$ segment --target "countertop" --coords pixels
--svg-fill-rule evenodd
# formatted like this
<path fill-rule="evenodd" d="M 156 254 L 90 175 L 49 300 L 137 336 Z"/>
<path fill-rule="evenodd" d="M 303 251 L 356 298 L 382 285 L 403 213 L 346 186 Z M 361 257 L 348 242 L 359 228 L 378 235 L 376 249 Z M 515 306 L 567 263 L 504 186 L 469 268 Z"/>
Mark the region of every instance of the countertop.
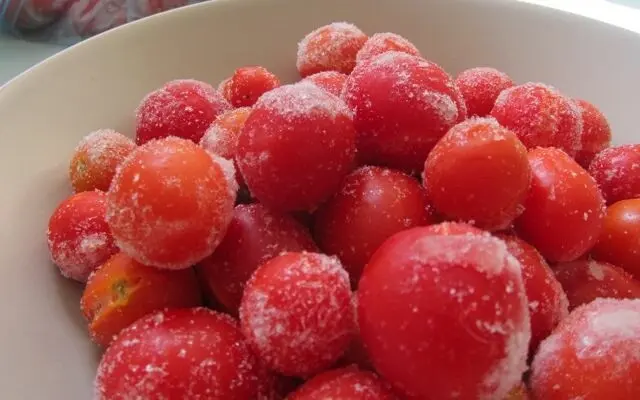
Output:
<path fill-rule="evenodd" d="M 516 0 L 540 4 L 595 18 L 636 31 L 640 33 L 640 0 Z M 0 85 L 32 66 L 61 50 L 62 46 L 46 44 L 31 43 L 0 35 Z"/>

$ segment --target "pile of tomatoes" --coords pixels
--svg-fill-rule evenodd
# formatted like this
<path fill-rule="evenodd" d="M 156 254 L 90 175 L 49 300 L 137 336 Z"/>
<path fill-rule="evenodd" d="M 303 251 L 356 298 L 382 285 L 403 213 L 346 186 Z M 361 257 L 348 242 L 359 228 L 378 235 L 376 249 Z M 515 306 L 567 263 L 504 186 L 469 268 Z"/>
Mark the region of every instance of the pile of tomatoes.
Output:
<path fill-rule="evenodd" d="M 612 146 L 608 121 L 595 106 L 540 83 L 517 84 L 501 71 L 485 67 L 466 70 L 454 79 L 406 39 L 390 32 L 368 36 L 350 23 L 333 23 L 310 32 L 299 44 L 297 64 L 302 80 L 287 85 L 259 65 L 240 68 L 217 88 L 198 80 L 173 80 L 145 97 L 137 110 L 135 141 L 111 129 L 88 134 L 76 148 L 68 171 L 75 194 L 62 202 L 51 217 L 47 235 L 52 258 L 64 276 L 86 283 L 81 303 L 91 338 L 106 349 L 96 376 L 96 399 L 344 399 L 459 399 L 630 400 L 640 398 L 640 311 L 640 273 L 640 145 Z"/>

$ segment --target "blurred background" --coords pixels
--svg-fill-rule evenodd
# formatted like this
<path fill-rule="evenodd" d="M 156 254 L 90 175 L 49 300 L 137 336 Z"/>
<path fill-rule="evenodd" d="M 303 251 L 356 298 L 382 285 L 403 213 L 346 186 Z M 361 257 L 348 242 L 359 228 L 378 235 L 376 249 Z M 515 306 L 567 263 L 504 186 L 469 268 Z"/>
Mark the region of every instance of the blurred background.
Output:
<path fill-rule="evenodd" d="M 40 61 L 73 44 L 92 36 L 132 21 L 161 12 L 204 0 L 0 0 L 0 86 L 11 78 Z M 602 19 L 640 32 L 640 0 L 512 0 L 541 4 Z M 457 1 L 455 0 L 429 0 L 433 1 Z"/>

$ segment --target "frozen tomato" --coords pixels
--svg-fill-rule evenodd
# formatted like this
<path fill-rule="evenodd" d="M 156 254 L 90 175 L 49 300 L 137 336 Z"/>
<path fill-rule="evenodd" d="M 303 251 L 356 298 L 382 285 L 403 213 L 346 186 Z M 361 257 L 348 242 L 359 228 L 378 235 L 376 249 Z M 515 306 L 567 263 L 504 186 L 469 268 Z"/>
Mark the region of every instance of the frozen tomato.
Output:
<path fill-rule="evenodd" d="M 223 113 L 217 117 L 215 121 L 207 129 L 200 142 L 200 146 L 208 152 L 217 156 L 232 160 L 236 159 L 238 143 L 238 139 L 248 116 L 251 110 L 249 107 L 240 107 Z M 241 187 L 244 185 L 241 174 L 236 172 L 236 179 Z"/>
<path fill-rule="evenodd" d="M 75 192 L 98 190 L 107 191 L 110 185 L 117 168 L 136 146 L 132 140 L 111 129 L 101 129 L 93 132 L 83 138 L 75 149 L 69 168 L 69 174 L 71 183 Z"/>
<path fill-rule="evenodd" d="M 533 175 L 532 183 L 525 204 L 525 210 L 516 221 L 516 227 L 521 237 L 536 247 L 547 260 L 554 262 L 572 261 L 585 254 L 596 242 L 600 233 L 604 212 L 604 200 L 593 178 L 562 150 L 555 148 L 537 148 L 530 151 L 528 156 Z"/>
<path fill-rule="evenodd" d="M 593 260 L 579 260 L 572 262 L 559 264 L 554 267 L 554 271 L 568 298 L 571 309 L 590 302 L 598 298 L 640 298 L 640 283 L 622 269 L 606 262 L 600 262 Z"/>
<path fill-rule="evenodd" d="M 594 105 L 584 100 L 575 100 L 580 110 L 583 122 L 583 127 L 580 148 L 575 158 L 578 163 L 585 168 L 588 168 L 595 155 L 609 146 L 611 142 L 611 130 L 608 121 L 602 112 Z"/>
<path fill-rule="evenodd" d="M 202 137 L 206 130 L 218 115 L 228 110 L 230 106 L 220 93 L 207 83 L 194 80 L 175 80 L 167 83 L 161 88 L 150 93 L 143 99 L 136 112 L 136 144 L 143 144 L 150 140 L 162 138 L 169 136 L 176 136 L 198 142 Z"/>
<path fill-rule="evenodd" d="M 640 198 L 640 144 L 633 144 L 608 148 L 595 155 L 589 167 L 590 174 L 594 177 L 598 184 L 607 203 L 612 204 L 618 201 L 627 199 Z"/>
<path fill-rule="evenodd" d="M 347 74 L 351 72 L 356 62 L 356 54 L 367 40 L 367 36 L 358 28 L 352 24 L 341 22 L 336 22 L 321 27 L 311 32 L 302 39 L 298 45 L 297 60 L 297 68 L 301 76 L 305 77 L 319 72 L 332 70 Z"/>
<path fill-rule="evenodd" d="M 418 49 L 407 39 L 397 34 L 388 32 L 376 33 L 369 38 L 358 52 L 356 58 L 356 63 L 361 63 L 369 61 L 386 52 L 393 51 L 400 52 L 420 57 L 421 55 Z"/>
<path fill-rule="evenodd" d="M 576 309 L 564 320 L 553 334 L 543 342 L 533 362 L 530 383 L 533 398 L 537 400 L 565 400 L 570 399 L 593 400 L 611 399 L 628 400 L 640 398 L 640 319 L 640 300 L 599 299 Z"/>
<path fill-rule="evenodd" d="M 105 352 L 99 365 L 96 380 L 96 400 L 157 399 L 209 399 L 246 400 L 256 398 L 264 374 L 245 341 L 236 323 L 231 317 L 203 308 L 188 309 L 171 309 L 151 314 L 137 321 L 124 330 Z"/>
<path fill-rule="evenodd" d="M 208 153 L 191 141 L 174 137 L 156 140 L 137 148 L 119 168 L 107 196 L 107 222 L 120 249 L 143 264 L 168 269 L 179 269 L 188 268 L 211 254 L 222 238 L 231 219 L 237 187 L 233 173 L 233 166 L 213 159 Z"/>
<path fill-rule="evenodd" d="M 437 141 L 455 124 L 465 119 L 466 113 L 463 99 L 449 75 L 438 65 L 409 54 L 394 51 L 385 53 L 366 63 L 358 64 L 346 82 L 344 97 L 348 104 L 354 112 L 354 122 L 358 135 L 358 146 L 359 156 L 365 164 L 382 165 L 409 171 L 421 171 L 428 154 Z"/>
<path fill-rule="evenodd" d="M 636 279 L 640 279 L 640 199 L 632 199 L 620 201 L 608 207 L 604 219 L 603 228 L 599 238 L 592 252 L 594 258 L 602 261 L 609 262 L 622 268 L 633 275 Z"/>
<path fill-rule="evenodd" d="M 363 167 L 350 174 L 344 181 L 340 190 L 316 212 L 314 232 L 320 248 L 327 254 L 337 255 L 345 268 L 349 272 L 352 283 L 357 284 L 362 270 L 375 250 L 388 238 L 399 231 L 409 228 L 429 224 L 431 220 L 426 193 L 417 180 L 401 172 L 378 167 Z"/>
<path fill-rule="evenodd" d="M 364 270 L 358 292 L 358 317 L 360 332 L 365 346 L 377 371 L 392 384 L 412 398 L 421 399 L 450 399 L 453 393 L 456 399 L 475 400 L 480 398 L 501 399 L 519 382 L 525 369 L 530 333 L 528 306 L 520 270 L 521 264 L 510 255 L 504 242 L 487 234 L 436 235 L 428 228 L 418 227 L 401 232 L 388 239 L 376 252 Z"/>
<path fill-rule="evenodd" d="M 272 208 L 283 211 L 312 210 L 337 190 L 342 180 L 353 169 L 355 154 L 355 132 L 351 112 L 341 100 L 308 82 L 301 82 L 296 84 L 282 86 L 267 93 L 261 97 L 252 110 L 239 137 L 237 162 L 250 191 L 259 201 Z"/>
<path fill-rule="evenodd" d="M 58 267 L 63 276 L 82 282 L 86 281 L 91 272 L 118 251 L 105 219 L 106 209 L 106 197 L 104 192 L 94 191 L 77 193 L 61 202 L 51 216 L 48 224 L 47 237 L 48 247 L 52 260 Z"/>
<path fill-rule="evenodd" d="M 355 367 L 346 367 L 348 368 L 337 369 L 325 372 L 317 375 L 305 383 L 297 390 L 286 399 L 289 400 L 325 400 L 329 399 L 352 400 L 397 400 L 397 398 L 388 385 L 379 378 L 373 372 L 362 371 Z"/>
<path fill-rule="evenodd" d="M 245 284 L 257 268 L 265 262 L 283 252 L 313 251 L 317 249 L 307 230 L 290 216 L 271 211 L 261 204 L 237 205 L 234 210 L 232 220 L 222 241 L 213 254 L 198 265 L 198 269 L 201 277 L 208 289 L 225 308 L 233 314 L 237 314 Z"/>
<path fill-rule="evenodd" d="M 235 70 L 233 75 L 221 85 L 221 92 L 227 101 L 235 107 L 249 107 L 253 105 L 262 94 L 280 86 L 280 80 L 272 73 L 262 66 L 247 66 Z"/>
<path fill-rule="evenodd" d="M 569 302 L 561 284 L 556 278 L 554 273 L 541 255 L 535 248 L 516 236 L 504 234 L 496 235 L 505 242 L 510 253 L 520 262 L 522 269 L 522 276 L 528 301 L 531 325 L 530 356 L 534 354 L 540 342 L 547 337 L 558 324 L 563 319 L 568 315 Z"/>
<path fill-rule="evenodd" d="M 459 222 L 447 222 L 449 221 L 429 226 L 423 229 L 423 234 L 442 235 L 463 235 L 486 234 L 486 232 L 480 229 L 468 224 Z"/>
<path fill-rule="evenodd" d="M 527 148 L 544 147 L 556 147 L 561 149 L 571 156 L 575 155 L 580 146 L 580 140 L 582 133 L 582 120 L 579 107 L 570 99 L 566 97 L 554 88 L 540 83 L 525 83 L 505 90 L 500 93 L 490 114 L 502 125 L 515 132 Z"/>
<path fill-rule="evenodd" d="M 512 389 L 504 400 L 527 400 L 529 399 L 527 387 L 523 384 L 525 383 L 521 383 L 518 385 L 513 389 Z"/>
<path fill-rule="evenodd" d="M 81 299 L 81 309 L 89 324 L 89 332 L 93 340 L 101 346 L 108 346 L 117 334 L 132 323 L 149 313 L 168 307 L 193 307 L 201 304 L 201 299 L 198 282 L 193 269 L 175 271 L 163 270 L 143 265 L 123 253 L 117 253 L 90 276 Z"/>
<path fill-rule="evenodd" d="M 510 77 L 506 74 L 494 68 L 486 67 L 476 67 L 464 71 L 459 74 L 455 80 L 456 85 L 459 89 L 465 101 L 468 116 L 478 116 L 483 117 L 489 115 L 500 93 L 504 90 L 515 85 Z"/>
<path fill-rule="evenodd" d="M 242 329 L 253 349 L 268 367 L 284 375 L 306 377 L 329 367 L 343 355 L 349 345 L 354 329 L 354 319 L 348 275 L 336 258 L 316 253 L 283 253 L 259 267 L 246 285 L 240 308 L 240 317 Z"/>
<path fill-rule="evenodd" d="M 489 230 L 498 230 L 507 228 L 522 211 L 522 204 L 528 191 L 531 180 L 531 171 L 527 158 L 527 150 L 514 133 L 500 126 L 493 118 L 472 118 L 461 123 L 450 129 L 431 151 L 424 165 L 423 180 L 433 206 L 441 213 L 452 219 L 467 221 L 479 227 Z"/>
<path fill-rule="evenodd" d="M 308 76 L 304 80 L 312 83 L 324 90 L 336 96 L 341 96 L 348 75 L 335 71 L 324 71 Z"/>

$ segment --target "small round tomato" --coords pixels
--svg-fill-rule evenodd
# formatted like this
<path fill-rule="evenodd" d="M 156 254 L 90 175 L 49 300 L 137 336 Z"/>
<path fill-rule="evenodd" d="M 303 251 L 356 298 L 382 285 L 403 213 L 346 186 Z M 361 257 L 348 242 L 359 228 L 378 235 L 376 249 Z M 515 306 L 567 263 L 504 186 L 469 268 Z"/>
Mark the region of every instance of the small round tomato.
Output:
<path fill-rule="evenodd" d="M 550 337 L 543 341 L 532 363 L 530 382 L 532 397 L 537 400 L 565 400 L 570 399 L 593 400 L 613 399 L 620 400 L 640 399 L 640 356 L 640 300 L 618 299 L 597 299 L 574 310 L 559 326 Z"/>
<path fill-rule="evenodd" d="M 407 39 L 395 33 L 387 32 L 376 33 L 367 40 L 357 54 L 356 61 L 357 64 L 369 61 L 384 53 L 391 51 L 396 51 L 420 57 L 422 56 L 416 46 Z"/>
<path fill-rule="evenodd" d="M 595 155 L 589 167 L 590 174 L 594 177 L 602 192 L 607 204 L 612 204 L 618 201 L 627 199 L 640 198 L 640 144 L 632 144 L 608 148 Z"/>
<path fill-rule="evenodd" d="M 121 166 L 116 175 L 107 196 L 107 222 L 120 249 L 143 264 L 168 269 L 181 269 L 190 267 L 210 255 L 221 240 L 231 219 L 237 187 L 233 174 L 229 176 L 225 164 L 215 160 L 204 150 L 191 141 L 174 137 L 156 140 L 137 148 Z"/>
<path fill-rule="evenodd" d="M 107 129 L 101 129 L 93 132 L 84 137 L 75 149 L 69 168 L 69 175 L 72 186 L 75 192 L 95 190 L 108 190 L 117 168 L 135 147 L 134 141 L 113 130 Z"/>
<path fill-rule="evenodd" d="M 429 224 L 431 220 L 426 193 L 417 180 L 401 172 L 378 167 L 363 167 L 350 174 L 343 182 L 341 189 L 316 212 L 314 232 L 320 248 L 327 254 L 337 255 L 350 276 L 352 283 L 357 284 L 362 270 L 375 250 L 388 238 L 399 231 L 409 228 Z"/>
<path fill-rule="evenodd" d="M 473 118 L 460 123 L 449 130 L 428 155 L 424 167 L 423 180 L 431 201 L 436 210 L 452 219 L 467 221 L 474 225 L 489 230 L 498 230 L 507 228 L 522 211 L 522 204 L 527 194 L 531 180 L 531 171 L 527 158 L 527 150 L 514 133 L 502 127 L 493 118 Z"/>
<path fill-rule="evenodd" d="M 529 315 L 519 262 L 510 255 L 504 242 L 487 234 L 435 235 L 429 228 L 419 227 L 403 231 L 391 237 L 376 251 L 364 270 L 358 291 L 358 322 L 363 343 L 377 371 L 393 385 L 411 398 L 422 399 L 428 398 L 439 399 L 450 398 L 452 392 L 460 400 L 501 399 L 519 382 L 525 369 L 530 335 Z"/>
<path fill-rule="evenodd" d="M 93 340 L 101 346 L 108 346 L 117 334 L 136 320 L 149 313 L 169 307 L 194 307 L 201 304 L 199 285 L 193 269 L 175 271 L 163 270 L 143 265 L 123 253 L 117 253 L 91 275 L 84 290 L 80 303 L 82 311 L 89 324 L 89 332 Z"/>
<path fill-rule="evenodd" d="M 325 400 L 329 399 L 352 400 L 397 400 L 397 398 L 388 385 L 379 378 L 374 373 L 367 371 L 362 371 L 355 367 L 348 367 L 324 372 L 312 378 L 306 382 L 298 389 L 287 398 L 287 400 Z"/>
<path fill-rule="evenodd" d="M 611 142 L 611 130 L 608 121 L 602 112 L 594 105 L 584 100 L 575 100 L 580 110 L 583 123 L 583 127 L 581 139 L 580 149 L 575 157 L 577 162 L 586 169 L 589 166 L 596 154 L 608 147 Z"/>
<path fill-rule="evenodd" d="M 348 75 L 356 65 L 356 54 L 367 40 L 367 36 L 355 25 L 343 22 L 335 22 L 316 29 L 308 34 L 299 42 L 296 65 L 301 77 L 305 77 L 320 72 L 334 70 Z"/>
<path fill-rule="evenodd" d="M 488 67 L 476 67 L 464 71 L 459 74 L 455 80 L 455 83 L 464 97 L 468 115 L 483 117 L 489 115 L 500 93 L 504 90 L 515 85 L 508 75 L 496 69 Z"/>
<path fill-rule="evenodd" d="M 608 207 L 604 219 L 603 228 L 597 243 L 593 249 L 592 255 L 595 259 L 611 263 L 624 269 L 633 275 L 636 279 L 640 279 L 640 199 L 629 199 L 620 201 Z"/>
<path fill-rule="evenodd" d="M 203 308 L 171 309 L 150 314 L 137 321 L 124 330 L 106 350 L 99 365 L 95 383 L 97 400 L 160 399 L 209 399 L 246 400 L 256 398 L 261 384 L 261 378 L 265 375 L 244 339 L 236 323 L 231 317 Z"/>
<path fill-rule="evenodd" d="M 59 269 L 63 276 L 82 282 L 86 281 L 91 272 L 103 263 L 118 251 L 105 218 L 107 206 L 105 193 L 98 191 L 77 193 L 61 202 L 51 216 L 48 224 L 47 237 L 48 246 L 52 261 Z"/>
<path fill-rule="evenodd" d="M 252 348 L 269 368 L 288 376 L 306 377 L 329 367 L 343 355 L 350 343 L 354 330 L 354 316 L 348 275 L 337 259 L 319 253 L 285 253 L 272 259 L 258 268 L 246 285 L 240 308 L 240 318 L 242 329 Z"/>
<path fill-rule="evenodd" d="M 335 71 L 324 71 L 308 76 L 304 80 L 312 83 L 324 90 L 336 96 L 340 97 L 344 87 L 348 75 Z"/>
<path fill-rule="evenodd" d="M 588 252 L 598 239 L 604 215 L 604 200 L 593 178 L 562 150 L 555 148 L 535 148 L 530 151 L 528 156 L 533 175 L 531 187 L 524 204 L 525 210 L 515 223 L 519 235 L 536 247 L 547 260 L 554 262 L 573 261 Z"/>
<path fill-rule="evenodd" d="M 247 205 L 239 205 L 235 207 L 232 219 L 224 238 L 213 254 L 197 265 L 200 276 L 209 291 L 231 314 L 237 314 L 246 282 L 260 265 L 283 252 L 315 251 L 317 248 L 308 231 L 289 215 L 277 213 L 258 203 Z"/>
<path fill-rule="evenodd" d="M 464 235 L 485 234 L 487 232 L 468 224 L 459 222 L 446 221 L 441 223 L 429 226 L 424 228 L 423 231 L 424 234 L 445 235 Z"/>
<path fill-rule="evenodd" d="M 572 262 L 554 265 L 554 271 L 568 298 L 571 309 L 590 302 L 598 298 L 640 298 L 640 283 L 622 269 L 606 262 L 600 262 L 593 260 L 579 260 Z"/>
<path fill-rule="evenodd" d="M 229 103 L 235 107 L 248 107 L 253 106 L 259 97 L 266 92 L 280 86 L 280 80 L 272 73 L 262 66 L 247 66 L 235 70 L 233 75 L 229 79 L 225 80 L 221 88 L 221 93 Z"/>
<path fill-rule="evenodd" d="M 529 355 L 533 356 L 540 342 L 549 335 L 562 319 L 568 315 L 569 302 L 561 284 L 556 278 L 553 271 L 535 248 L 516 236 L 504 234 L 496 235 L 505 242 L 509 251 L 520 263 L 522 267 L 522 276 L 528 301 L 532 333 L 529 348 Z"/>

